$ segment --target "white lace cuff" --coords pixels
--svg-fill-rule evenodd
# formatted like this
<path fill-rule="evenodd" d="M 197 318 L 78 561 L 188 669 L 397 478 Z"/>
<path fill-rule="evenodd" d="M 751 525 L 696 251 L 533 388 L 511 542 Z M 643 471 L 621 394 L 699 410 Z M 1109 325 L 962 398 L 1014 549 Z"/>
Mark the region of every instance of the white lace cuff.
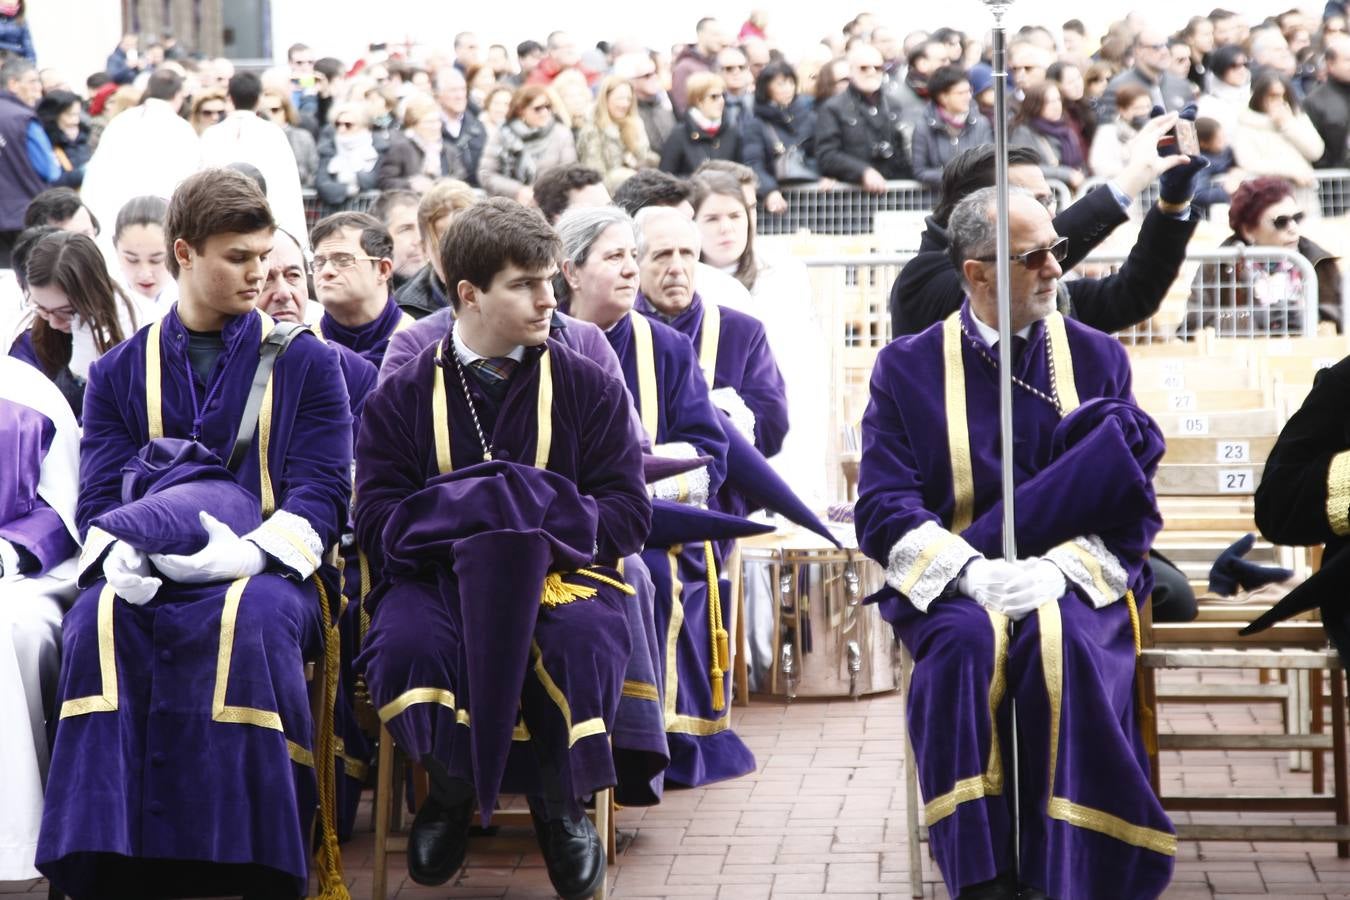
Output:
<path fill-rule="evenodd" d="M 733 424 L 742 435 L 753 444 L 755 440 L 755 429 L 756 419 L 753 412 L 741 397 L 733 388 L 725 387 L 712 390 L 709 395 L 713 405 L 726 413 L 731 419 Z"/>
<path fill-rule="evenodd" d="M 886 576 L 887 584 L 907 597 L 920 611 L 926 612 L 930 604 L 957 578 L 964 567 L 970 560 L 982 556 L 967 541 L 943 528 L 937 522 L 928 521 L 906 533 L 892 548 L 889 555 Z"/>
<path fill-rule="evenodd" d="M 1067 578 L 1084 592 L 1094 607 L 1100 609 L 1120 599 L 1128 591 L 1128 575 L 1125 568 L 1099 537 L 1094 535 L 1087 535 L 1059 545 L 1046 554 L 1045 558 L 1057 566 Z"/>
<path fill-rule="evenodd" d="M 81 588 L 86 587 L 102 575 L 102 562 L 107 552 L 117 540 L 113 535 L 95 526 L 91 526 L 88 530 L 79 559 L 77 569 L 77 583 Z"/>
<path fill-rule="evenodd" d="M 710 478 L 706 465 L 693 470 L 653 482 L 649 487 L 650 495 L 655 498 L 694 505 L 705 505 L 709 496 Z M 686 442 L 672 442 L 653 446 L 653 455 L 678 459 L 690 459 L 700 455 L 696 447 Z"/>
<path fill-rule="evenodd" d="M 275 511 L 259 528 L 243 536 L 297 575 L 301 579 L 308 578 L 319 566 L 324 550 L 319 537 L 308 521 L 297 515 L 284 510 Z"/>

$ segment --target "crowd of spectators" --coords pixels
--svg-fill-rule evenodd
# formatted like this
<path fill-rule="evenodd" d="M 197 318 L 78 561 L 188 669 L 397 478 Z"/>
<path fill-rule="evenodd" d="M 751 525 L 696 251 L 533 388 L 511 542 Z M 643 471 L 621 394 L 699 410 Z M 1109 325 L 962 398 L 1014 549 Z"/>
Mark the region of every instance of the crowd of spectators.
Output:
<path fill-rule="evenodd" d="M 38 69 L 20 2 L 0 8 L 0 129 L 27 144 L 27 157 L 0 174 L 8 201 L 0 204 L 0 245 L 12 242 L 19 212 L 30 197 L 52 184 L 79 188 L 108 122 L 155 95 L 150 79 L 168 72 L 180 80 L 176 110 L 209 145 L 222 134 L 240 135 L 240 113 L 275 125 L 291 150 L 299 184 L 333 210 L 368 190 L 425 190 L 437 178 L 452 177 L 486 193 L 532 202 L 534 182 L 548 168 L 577 161 L 598 172 L 609 191 L 640 169 L 654 167 L 684 177 L 709 160 L 737 161 L 756 172 L 759 204 L 770 216 L 786 210 L 783 187 L 844 183 L 881 193 L 895 179 L 916 179 L 936 189 L 943 166 L 960 152 L 991 140 L 993 83 L 989 46 L 952 28 L 904 33 L 867 13 L 805 52 L 784 52 L 766 15 L 756 12 L 737 33 L 712 16 L 696 21 L 690 42 L 665 50 L 604 41 L 588 49 L 566 32 L 486 49 L 471 31 L 457 34 L 450 47 L 413 46 L 398 54 L 379 47 L 356 61 L 325 57 L 302 43 L 288 48 L 286 64 L 258 73 L 238 72 L 228 59 L 202 59 L 167 35 L 148 41 L 128 33 L 82 86 L 54 69 Z M 1261 20 L 1221 7 L 1164 28 L 1131 14 L 1095 38 L 1074 18 L 1053 29 L 1027 25 L 1011 36 L 1008 47 L 1011 143 L 1036 150 L 1045 174 L 1074 188 L 1111 177 L 1126 165 L 1129 142 L 1155 106 L 1174 111 L 1197 103 L 1201 149 L 1212 165 L 1196 204 L 1225 203 L 1244 177 L 1275 176 L 1307 189 L 1315 169 L 1346 166 L 1350 115 L 1350 41 L 1343 12 L 1332 2 L 1320 21 L 1294 9 Z M 231 87 L 238 76 L 258 77 L 240 93 Z"/>

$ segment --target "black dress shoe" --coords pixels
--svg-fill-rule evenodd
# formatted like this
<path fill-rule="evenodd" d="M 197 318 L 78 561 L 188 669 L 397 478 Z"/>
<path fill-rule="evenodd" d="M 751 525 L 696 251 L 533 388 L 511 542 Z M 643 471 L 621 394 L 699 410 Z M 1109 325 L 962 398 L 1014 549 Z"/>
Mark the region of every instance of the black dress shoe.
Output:
<path fill-rule="evenodd" d="M 971 885 L 962 890 L 956 900 L 1019 900 L 1018 888 L 1015 879 L 1008 875 L 1002 875 L 992 880 Z"/>
<path fill-rule="evenodd" d="M 450 880 L 463 865 L 466 857 L 469 827 L 473 811 L 473 797 L 458 804 L 446 805 L 429 795 L 414 818 L 408 837 L 407 854 L 409 876 L 418 884 L 429 886 L 441 885 Z"/>
<path fill-rule="evenodd" d="M 606 856 L 598 834 L 589 818 L 583 814 L 575 820 L 564 817 L 548 820 L 531 801 L 531 814 L 536 835 L 552 885 L 562 900 L 584 900 L 593 896 L 604 883 L 606 875 Z"/>

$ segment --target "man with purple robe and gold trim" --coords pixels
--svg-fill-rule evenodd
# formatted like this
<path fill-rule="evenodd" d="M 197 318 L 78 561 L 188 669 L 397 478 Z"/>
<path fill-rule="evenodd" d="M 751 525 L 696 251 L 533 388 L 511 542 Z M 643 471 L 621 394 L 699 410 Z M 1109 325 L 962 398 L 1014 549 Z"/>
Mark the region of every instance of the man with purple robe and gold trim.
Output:
<path fill-rule="evenodd" d="M 428 769 L 431 793 L 414 818 L 408 849 L 409 874 L 418 884 L 444 884 L 464 863 L 474 801 L 487 823 L 500 790 L 526 793 L 550 880 L 564 900 L 591 897 L 606 878 L 603 847 L 581 804 L 586 796 L 617 783 L 610 740 L 631 646 L 627 611 L 633 592 L 614 566 L 641 546 L 652 520 L 640 445 L 633 435 L 624 386 L 549 336 L 555 302 L 550 284 L 559 254 L 558 238 L 539 213 L 508 200 L 491 199 L 457 215 L 440 248 L 456 317 L 447 335 L 386 378 L 368 400 L 358 444 L 357 536 L 381 576 L 370 596 L 373 623 L 358 666 L 365 672 L 376 709 L 402 749 Z"/>
<path fill-rule="evenodd" d="M 569 313 L 601 327 L 620 361 L 624 381 L 655 452 L 659 456 L 708 458 L 702 467 L 652 484 L 655 498 L 703 507 L 726 478 L 728 443 L 723 429 L 732 427 L 713 406 L 691 341 L 677 330 L 632 309 L 639 281 L 634 223 L 621 209 L 605 207 L 568 211 L 557 225 L 564 249 L 563 276 L 569 288 Z M 642 556 L 657 589 L 656 632 L 664 644 L 664 718 L 671 758 L 666 782 L 691 787 L 746 774 L 755 770 L 755 758 L 730 727 L 731 676 L 722 599 L 729 596 L 718 576 L 720 562 L 710 539 L 671 547 L 649 543 Z M 674 210 L 657 209 L 648 217 L 683 216 Z"/>
<path fill-rule="evenodd" d="M 92 368 L 86 399 L 77 520 L 85 535 L 80 596 L 65 619 L 58 722 L 37 861 L 39 869 L 66 893 L 77 897 L 182 896 L 207 891 L 257 897 L 299 897 L 308 881 L 316 797 L 315 759 L 331 751 L 331 722 L 312 722 L 304 661 L 323 657 L 330 691 L 335 678 L 336 644 L 329 636 L 336 606 L 336 572 L 322 561 L 340 533 L 350 495 L 351 415 L 336 356 L 301 328 L 295 334 L 255 309 L 277 226 L 257 184 L 229 170 L 204 170 L 181 184 L 171 201 L 164 228 L 180 298 L 168 315 L 107 354 Z M 321 886 L 325 895 L 342 887 L 332 834 L 322 844 Z M 260 367 L 264 346 L 291 337 L 268 371 Z M 332 790 L 322 765 L 316 779 L 324 795 Z"/>
<path fill-rule="evenodd" d="M 1119 343 L 1054 311 L 1063 245 L 1043 207 L 1017 190 L 1010 203 L 1012 386 L 1017 561 L 1003 560 L 995 227 L 996 190 L 988 187 L 963 200 L 951 216 L 952 254 L 968 291 L 962 310 L 918 335 L 897 339 L 877 356 L 866 413 L 856 523 L 861 548 L 886 569 L 888 586 L 873 598 L 915 660 L 907 710 L 932 850 L 952 896 L 970 900 L 1156 898 L 1170 879 L 1176 848 L 1175 832 L 1151 788 L 1135 701 L 1136 605 L 1151 589 L 1145 553 L 1161 525 L 1150 480 L 1164 447 L 1157 425 L 1133 404 L 1128 358 Z M 1014 755 L 1010 700 L 1015 702 L 1018 746 Z M 1013 843 L 1020 824 L 1020 859 Z"/>
<path fill-rule="evenodd" d="M 311 232 L 311 242 L 315 248 L 312 268 L 316 297 L 325 309 L 317 326 L 319 333 L 327 340 L 356 352 L 379 369 L 392 336 L 412 325 L 415 320 L 398 306 L 389 290 L 389 280 L 392 275 L 393 240 L 386 228 L 373 216 L 357 212 L 339 212 L 320 220 Z"/>

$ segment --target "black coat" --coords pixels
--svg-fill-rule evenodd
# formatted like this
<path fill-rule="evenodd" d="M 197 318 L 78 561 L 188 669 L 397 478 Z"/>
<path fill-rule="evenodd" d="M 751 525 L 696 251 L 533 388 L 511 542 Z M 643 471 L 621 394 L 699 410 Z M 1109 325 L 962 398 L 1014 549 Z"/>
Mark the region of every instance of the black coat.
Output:
<path fill-rule="evenodd" d="M 1184 221 L 1163 213 L 1155 207 L 1146 216 L 1136 242 L 1120 271 L 1101 279 L 1084 278 L 1061 283 L 1069 304 L 1068 314 L 1085 324 L 1109 334 L 1147 319 L 1156 312 L 1184 260 L 1187 244 L 1199 221 L 1193 213 Z M 929 220 L 918 254 L 901 271 L 892 288 L 890 303 L 894 336 L 918 333 L 959 309 L 966 293 L 948 251 L 947 231 Z M 1069 238 L 1069 252 L 1062 266 L 1066 271 L 1079 263 L 1127 217 L 1109 188 L 1096 188 L 1053 219 L 1057 233 Z"/>
<path fill-rule="evenodd" d="M 797 95 L 786 108 L 770 103 L 756 103 L 755 114 L 748 124 L 757 127 L 764 149 L 764 172 L 760 174 L 760 193 L 767 193 L 778 188 L 776 173 L 779 159 L 792 147 L 800 147 L 809 162 L 815 162 L 814 145 L 815 120 L 816 116 L 812 102 L 808 97 Z"/>
<path fill-rule="evenodd" d="M 478 172 L 482 154 L 487 143 L 487 132 L 477 115 L 466 110 L 458 137 L 452 137 L 445 128 L 442 133 L 443 142 L 454 144 L 467 170 L 464 180 L 474 187 L 480 187 L 478 180 Z"/>
<path fill-rule="evenodd" d="M 815 153 L 822 176 L 858 184 L 867 168 L 874 168 L 887 180 L 912 179 L 913 175 L 910 126 L 904 119 L 903 110 L 887 99 L 884 92 L 878 93 L 875 106 L 851 85 L 848 89 L 826 101 L 816 112 Z"/>
<path fill-rule="evenodd" d="M 388 147 L 380 155 L 376 170 L 377 174 L 376 180 L 378 190 L 409 189 L 411 177 L 422 174 L 424 152 L 400 131 L 390 130 Z M 456 145 L 442 139 L 441 150 L 441 177 L 464 180 L 468 174 Z"/>
<path fill-rule="evenodd" d="M 1347 140 L 1350 136 L 1350 84 L 1342 83 L 1329 79 L 1326 83 L 1312 90 L 1304 101 L 1304 109 L 1325 144 L 1324 154 L 1315 164 L 1315 168 L 1343 168 L 1350 164 L 1350 153 L 1347 149 Z"/>
<path fill-rule="evenodd" d="M 744 162 L 742 134 L 738 127 L 724 123 L 715 136 L 696 125 L 687 112 L 683 119 L 671 133 L 661 151 L 660 169 L 676 176 L 689 176 L 705 161 L 716 159 Z"/>

